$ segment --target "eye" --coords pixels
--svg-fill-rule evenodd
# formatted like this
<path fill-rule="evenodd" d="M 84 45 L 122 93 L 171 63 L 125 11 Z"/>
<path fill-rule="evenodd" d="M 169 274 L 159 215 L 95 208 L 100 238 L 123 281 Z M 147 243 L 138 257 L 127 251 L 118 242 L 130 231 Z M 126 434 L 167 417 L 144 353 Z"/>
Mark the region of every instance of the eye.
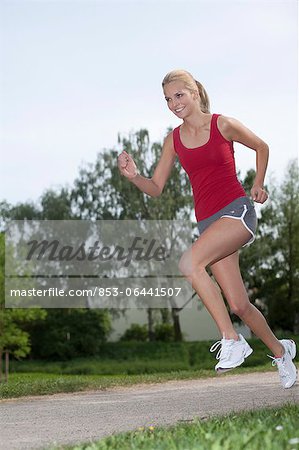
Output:
<path fill-rule="evenodd" d="M 166 102 L 169 102 L 170 99 L 166 97 L 165 98 Z"/>
<path fill-rule="evenodd" d="M 177 96 L 175 97 L 179 98 L 183 96 L 185 94 L 181 93 L 179 93 L 175 95 Z"/>

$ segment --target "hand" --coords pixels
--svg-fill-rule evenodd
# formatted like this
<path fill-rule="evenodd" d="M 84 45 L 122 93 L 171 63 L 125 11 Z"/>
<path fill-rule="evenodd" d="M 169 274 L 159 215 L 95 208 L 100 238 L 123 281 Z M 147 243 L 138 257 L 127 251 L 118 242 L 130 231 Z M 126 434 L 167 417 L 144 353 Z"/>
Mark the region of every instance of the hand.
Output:
<path fill-rule="evenodd" d="M 251 196 L 254 201 L 258 203 L 262 203 L 263 204 L 268 198 L 268 193 L 259 185 L 254 185 L 251 190 Z"/>
<path fill-rule="evenodd" d="M 121 154 L 118 157 L 118 167 L 122 175 L 123 175 L 129 179 L 132 179 L 136 177 L 138 173 L 137 167 L 134 161 L 130 155 L 127 152 L 123 150 Z"/>

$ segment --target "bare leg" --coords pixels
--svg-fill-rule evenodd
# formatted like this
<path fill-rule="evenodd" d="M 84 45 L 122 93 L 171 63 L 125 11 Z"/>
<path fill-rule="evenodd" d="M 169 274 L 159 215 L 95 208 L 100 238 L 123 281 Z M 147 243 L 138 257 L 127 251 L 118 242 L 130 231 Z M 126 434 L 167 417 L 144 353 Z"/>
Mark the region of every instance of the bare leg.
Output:
<path fill-rule="evenodd" d="M 263 315 L 255 306 L 250 303 L 241 275 L 239 265 L 239 254 L 238 251 L 211 265 L 211 270 L 222 290 L 230 306 L 232 312 L 240 317 L 243 322 L 252 330 L 254 334 L 262 340 L 268 348 L 272 351 L 275 356 L 280 357 L 284 354 L 284 350 L 282 345 L 272 332 Z"/>
<path fill-rule="evenodd" d="M 220 292 L 206 271 L 206 268 L 209 264 L 214 270 L 213 274 L 217 274 L 219 279 L 221 270 L 217 270 L 221 265 L 221 261 L 237 252 L 239 248 L 247 242 L 251 235 L 241 222 L 234 219 L 226 218 L 221 218 L 208 227 L 196 242 L 192 246 L 182 257 L 179 266 L 181 271 L 185 276 L 189 280 L 215 321 L 222 336 L 224 335 L 226 339 L 237 339 L 238 337 L 234 329 Z M 261 313 L 255 307 L 251 308 L 247 305 L 248 309 L 245 314 L 247 319 L 254 328 L 253 332 L 263 340 L 276 357 L 283 354 L 284 350 L 281 344 L 276 338 L 270 329 Z M 243 289 L 240 286 L 240 279 L 236 278 L 236 269 L 231 276 L 229 273 L 225 282 L 225 274 L 219 283 L 229 302 L 233 297 L 235 302 L 233 308 L 240 310 L 244 303 L 245 295 L 247 296 L 247 301 L 251 306 L 241 277 Z M 257 327 L 254 326 L 254 321 L 259 319 Z M 241 300 L 238 299 L 241 292 L 242 294 Z M 233 303 L 231 300 L 230 307 Z"/>
<path fill-rule="evenodd" d="M 227 339 L 233 339 L 238 340 L 238 336 L 234 328 L 229 315 L 220 291 L 208 274 L 205 269 L 202 270 L 194 271 L 192 282 L 193 287 L 201 299 L 207 309 L 215 321 L 221 335 L 221 337 L 225 337 Z"/>
<path fill-rule="evenodd" d="M 222 218 L 213 223 L 199 238 L 186 253 L 182 256 L 179 267 L 181 271 L 191 283 L 207 309 L 215 321 L 221 335 L 228 339 L 238 339 L 238 336 L 233 326 L 219 288 L 213 281 L 208 274 L 205 268 L 212 262 L 225 257 L 233 253 L 249 240 L 250 234 L 240 221 L 227 218 Z"/>

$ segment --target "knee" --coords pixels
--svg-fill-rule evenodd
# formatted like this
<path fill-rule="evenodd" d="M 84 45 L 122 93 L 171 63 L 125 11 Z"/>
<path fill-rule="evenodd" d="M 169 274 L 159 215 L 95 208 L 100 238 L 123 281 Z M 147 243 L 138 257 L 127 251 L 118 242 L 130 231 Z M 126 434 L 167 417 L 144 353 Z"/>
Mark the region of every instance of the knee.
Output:
<path fill-rule="evenodd" d="M 204 271 L 205 271 L 205 266 L 200 264 L 201 263 L 196 263 L 192 260 L 191 253 L 189 252 L 185 252 L 180 259 L 178 267 L 180 271 L 185 277 L 190 279 L 195 273 L 198 274 Z"/>
<path fill-rule="evenodd" d="M 232 304 L 230 307 L 230 312 L 234 314 L 241 318 L 245 316 L 249 310 L 250 308 L 250 302 L 244 302 L 246 303 L 238 304 Z"/>
<path fill-rule="evenodd" d="M 179 271 L 186 277 L 190 277 L 192 273 L 192 264 L 190 254 L 189 255 L 186 251 L 181 257 L 178 265 Z"/>

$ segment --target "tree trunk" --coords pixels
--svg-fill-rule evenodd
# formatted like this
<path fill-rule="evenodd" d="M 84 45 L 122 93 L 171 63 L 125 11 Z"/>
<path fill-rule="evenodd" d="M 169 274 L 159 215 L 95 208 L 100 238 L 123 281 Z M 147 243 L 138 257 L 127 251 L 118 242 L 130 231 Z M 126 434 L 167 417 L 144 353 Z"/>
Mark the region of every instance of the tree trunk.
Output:
<path fill-rule="evenodd" d="M 173 323 L 174 331 L 174 340 L 177 341 L 182 341 L 182 337 L 183 339 L 180 323 L 179 313 L 180 309 L 178 308 L 172 308 L 171 310 Z"/>
<path fill-rule="evenodd" d="M 8 382 L 9 368 L 9 353 L 7 350 L 5 353 L 5 381 Z"/>
<path fill-rule="evenodd" d="M 148 308 L 147 310 L 148 320 L 148 333 L 149 341 L 153 341 L 155 340 L 154 327 L 153 312 L 152 308 Z"/>
<path fill-rule="evenodd" d="M 1 348 L 0 353 L 0 383 L 2 383 L 3 379 L 3 362 L 2 364 L 3 352 Z"/>
<path fill-rule="evenodd" d="M 161 308 L 160 311 L 163 325 L 164 324 L 170 323 L 169 322 L 169 310 L 165 308 Z"/>

